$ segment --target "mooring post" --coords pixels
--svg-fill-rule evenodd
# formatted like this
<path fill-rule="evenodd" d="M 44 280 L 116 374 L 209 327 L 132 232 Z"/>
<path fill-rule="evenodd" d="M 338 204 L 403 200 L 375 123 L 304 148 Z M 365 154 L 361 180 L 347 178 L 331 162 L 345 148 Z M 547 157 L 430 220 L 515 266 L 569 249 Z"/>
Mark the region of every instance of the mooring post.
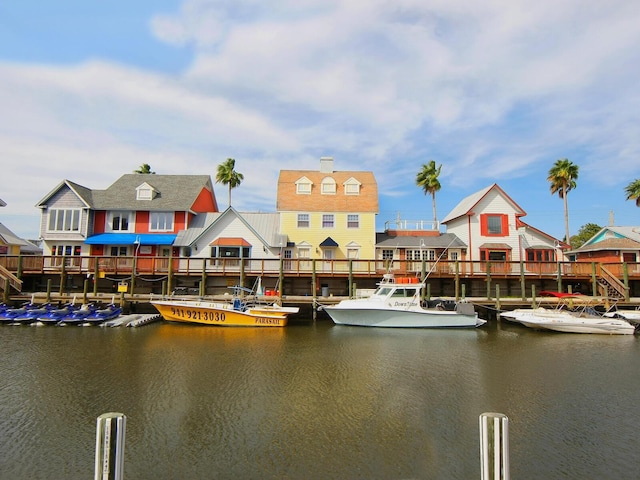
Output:
<path fill-rule="evenodd" d="M 123 467 L 126 423 L 126 416 L 121 413 L 112 412 L 100 415 L 97 419 L 96 448 L 95 459 L 95 473 L 94 480 L 123 480 Z"/>
<path fill-rule="evenodd" d="M 509 471 L 508 421 L 508 417 L 500 413 L 484 413 L 479 416 L 480 437 L 481 480 L 509 480 L 510 476 Z"/>

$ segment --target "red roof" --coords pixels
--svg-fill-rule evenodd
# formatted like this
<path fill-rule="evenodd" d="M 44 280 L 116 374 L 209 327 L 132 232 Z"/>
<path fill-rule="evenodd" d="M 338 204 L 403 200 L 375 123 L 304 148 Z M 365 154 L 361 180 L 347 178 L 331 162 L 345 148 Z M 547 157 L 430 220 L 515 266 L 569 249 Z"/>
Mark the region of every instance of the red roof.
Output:
<path fill-rule="evenodd" d="M 214 241 L 209 245 L 214 246 L 232 246 L 239 247 L 237 246 L 248 247 L 253 246 L 244 239 L 240 237 L 220 237 Z"/>

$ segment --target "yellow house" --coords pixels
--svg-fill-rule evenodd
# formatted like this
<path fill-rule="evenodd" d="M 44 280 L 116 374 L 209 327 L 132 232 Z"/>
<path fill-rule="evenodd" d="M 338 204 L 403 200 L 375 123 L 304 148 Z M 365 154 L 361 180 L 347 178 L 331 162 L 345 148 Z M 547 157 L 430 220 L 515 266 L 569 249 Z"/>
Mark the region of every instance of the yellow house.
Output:
<path fill-rule="evenodd" d="M 287 244 L 282 247 L 284 258 L 339 260 L 344 259 L 373 259 L 375 255 L 375 217 L 378 212 L 378 192 L 377 183 L 372 172 L 364 171 L 335 171 L 333 157 L 321 157 L 319 171 L 299 170 L 281 170 L 278 178 L 277 201 L 276 209 L 280 214 L 280 232 L 288 238 Z"/>

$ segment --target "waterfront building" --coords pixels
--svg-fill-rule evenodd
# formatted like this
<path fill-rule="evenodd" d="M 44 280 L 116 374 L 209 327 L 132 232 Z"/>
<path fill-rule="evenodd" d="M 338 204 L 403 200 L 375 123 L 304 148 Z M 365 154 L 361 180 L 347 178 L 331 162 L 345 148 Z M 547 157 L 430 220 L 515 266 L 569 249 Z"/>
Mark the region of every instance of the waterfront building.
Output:
<path fill-rule="evenodd" d="M 172 245 L 179 231 L 185 229 L 198 214 L 219 211 L 209 175 L 149 175 L 137 174 L 125 174 L 105 190 L 93 190 L 65 179 L 35 205 L 41 209 L 40 235 L 43 241 L 44 256 L 52 256 L 53 263 L 65 261 L 65 265 L 72 265 L 79 262 L 82 256 L 104 256 L 115 257 L 145 256 L 149 257 L 179 255 Z"/>
<path fill-rule="evenodd" d="M 553 268 L 553 263 L 564 259 L 562 252 L 569 247 L 567 244 L 524 222 L 522 218 L 527 214 L 498 184 L 493 184 L 462 199 L 452 211 L 443 219 L 442 224 L 446 226 L 446 231 L 455 235 L 467 245 L 466 260 L 483 262 L 490 261 L 499 269 L 502 261 L 504 268 L 509 268 L 509 262 L 524 262 L 532 267 L 545 263 Z"/>
<path fill-rule="evenodd" d="M 581 262 L 591 262 L 614 263 L 622 262 L 635 264 L 640 257 L 640 226 L 608 226 L 603 228 L 580 247 L 567 253 L 569 257 L 572 261 Z"/>
<path fill-rule="evenodd" d="M 288 241 L 283 247 L 283 259 L 321 259 L 327 261 L 353 259 L 373 259 L 375 254 L 376 233 L 375 228 L 375 218 L 379 210 L 377 181 L 371 171 L 340 171 L 334 169 L 334 159 L 330 157 L 321 157 L 319 171 L 303 170 L 281 170 L 278 178 L 276 211 L 280 214 L 280 233 L 287 236 Z"/>

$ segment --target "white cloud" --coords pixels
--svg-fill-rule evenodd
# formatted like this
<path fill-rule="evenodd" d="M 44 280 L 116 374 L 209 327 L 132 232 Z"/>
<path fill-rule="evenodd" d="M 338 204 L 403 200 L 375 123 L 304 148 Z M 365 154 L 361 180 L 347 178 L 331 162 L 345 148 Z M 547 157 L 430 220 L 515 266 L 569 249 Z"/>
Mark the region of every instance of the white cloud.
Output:
<path fill-rule="evenodd" d="M 442 180 L 457 188 L 481 188 L 496 181 L 534 175 L 544 184 L 546 171 L 555 159 L 575 154 L 581 169 L 581 181 L 603 182 L 619 189 L 620 174 L 603 164 L 603 158 L 638 177 L 640 93 L 636 85 L 640 38 L 640 17 L 637 2 L 568 0 L 563 2 L 490 0 L 477 3 L 460 0 L 416 0 L 284 1 L 275 5 L 255 0 L 187 0 L 175 14 L 162 13 L 148 20 L 155 38 L 194 55 L 186 69 L 171 76 L 98 59 L 69 66 L 0 64 L 0 103 L 13 115 L 0 117 L 0 156 L 19 159 L 20 165 L 36 173 L 38 198 L 64 177 L 99 189 L 145 162 L 160 173 L 215 172 L 215 166 L 226 157 L 235 157 L 246 181 L 232 198 L 256 208 L 275 205 L 275 179 L 280 168 L 316 168 L 319 155 L 335 155 L 337 168 L 374 170 L 383 194 L 405 195 L 421 162 L 433 158 L 444 164 Z M 219 191 L 220 204 L 226 203 L 226 192 Z"/>

